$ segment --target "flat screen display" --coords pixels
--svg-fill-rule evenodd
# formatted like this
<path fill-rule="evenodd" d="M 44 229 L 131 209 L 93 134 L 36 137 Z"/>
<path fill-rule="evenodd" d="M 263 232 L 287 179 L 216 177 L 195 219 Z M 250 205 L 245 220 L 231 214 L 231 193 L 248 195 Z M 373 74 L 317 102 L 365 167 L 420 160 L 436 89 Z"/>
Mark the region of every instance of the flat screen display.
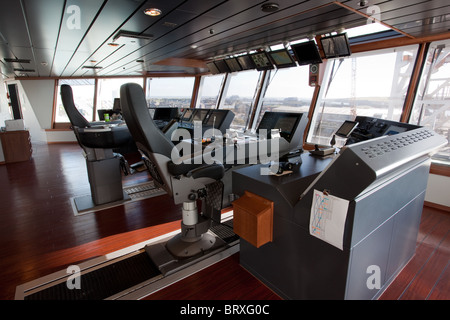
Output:
<path fill-rule="evenodd" d="M 231 72 L 235 72 L 243 70 L 242 69 L 236 58 L 230 58 L 225 60 L 226 63 Z"/>
<path fill-rule="evenodd" d="M 270 60 L 269 57 L 266 52 L 261 52 L 253 54 L 252 53 L 251 58 L 252 58 L 257 70 L 259 71 L 272 69 L 274 68 L 273 65 Z"/>
<path fill-rule="evenodd" d="M 230 72 L 230 70 L 228 66 L 224 60 L 218 60 L 214 62 L 216 66 L 219 71 L 219 73 L 225 73 Z"/>
<path fill-rule="evenodd" d="M 163 108 L 155 108 L 154 117 L 153 115 L 153 120 L 163 120 L 170 121 L 170 120 L 172 116 L 172 112 L 173 112 L 172 108 L 167 108 L 161 107 Z"/>
<path fill-rule="evenodd" d="M 299 65 L 303 65 L 314 64 L 323 63 L 318 49 L 316 44 L 314 40 L 304 42 L 293 45 L 291 47 Z"/>
<path fill-rule="evenodd" d="M 220 72 L 218 68 L 216 66 L 214 62 L 210 62 L 206 63 L 206 64 L 209 70 L 212 74 L 219 74 Z"/>
<path fill-rule="evenodd" d="M 296 130 L 299 122 L 303 115 L 302 113 L 269 112 L 265 112 L 258 126 L 257 130 L 258 134 L 260 129 L 265 129 L 267 134 L 267 138 L 270 138 L 270 129 L 280 129 L 280 136 L 284 138 L 289 142 L 291 141 L 292 137 Z"/>
<path fill-rule="evenodd" d="M 191 118 L 193 113 L 193 109 L 187 109 L 183 115 L 182 121 L 186 122 L 190 121 Z"/>
<path fill-rule="evenodd" d="M 253 61 L 253 59 L 249 56 L 251 55 L 244 55 L 236 57 L 236 58 L 240 65 L 242 69 L 242 70 L 246 70 L 255 69 L 256 67 Z"/>
<path fill-rule="evenodd" d="M 357 126 L 358 124 L 358 122 L 354 121 L 346 120 L 337 131 L 336 134 L 338 136 L 346 138 L 350 135 Z"/>
<path fill-rule="evenodd" d="M 195 109 L 194 112 L 193 116 L 192 121 L 203 121 L 208 113 L 210 111 L 207 109 Z"/>
<path fill-rule="evenodd" d="M 216 128 L 220 127 L 221 124 L 225 115 L 226 111 L 214 110 L 210 115 L 207 121 L 206 125 L 210 126 L 214 126 L 214 128 Z"/>
<path fill-rule="evenodd" d="M 348 41 L 347 33 L 340 34 L 321 38 L 320 39 L 324 52 L 325 58 L 330 59 L 328 58 L 333 58 L 349 56 L 351 52 Z"/>
<path fill-rule="evenodd" d="M 283 49 L 279 50 L 268 52 L 268 53 L 273 63 L 278 68 L 283 68 L 292 67 L 296 66 L 296 63 L 287 49 Z"/>

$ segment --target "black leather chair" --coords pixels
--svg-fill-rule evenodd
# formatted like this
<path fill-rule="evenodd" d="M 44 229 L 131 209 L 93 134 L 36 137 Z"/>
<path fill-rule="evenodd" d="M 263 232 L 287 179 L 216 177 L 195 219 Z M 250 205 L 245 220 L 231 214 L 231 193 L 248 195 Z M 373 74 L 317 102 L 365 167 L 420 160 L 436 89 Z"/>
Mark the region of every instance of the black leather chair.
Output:
<path fill-rule="evenodd" d="M 120 97 L 123 117 L 133 137 L 138 149 L 141 153 L 149 172 L 157 185 L 164 189 L 172 198 L 176 204 L 183 203 L 183 217 L 181 226 L 182 232 L 167 242 L 166 248 L 172 256 L 180 259 L 194 256 L 211 248 L 216 243 L 216 238 L 207 232 L 212 224 L 212 215 L 222 208 L 213 205 L 212 197 L 217 196 L 221 199 L 223 191 L 223 185 L 221 181 L 225 171 L 223 165 L 219 163 L 208 164 L 202 163 L 197 164 L 183 163 L 177 164 L 172 161 L 172 152 L 175 146 L 168 136 L 163 133 L 157 126 L 150 115 L 142 86 L 132 83 L 128 83 L 121 86 Z M 202 208 L 203 214 L 198 214 L 196 204 L 197 199 L 203 199 Z"/>
<path fill-rule="evenodd" d="M 67 114 L 72 127 L 76 127 L 81 128 L 90 127 L 94 125 L 101 125 L 105 123 L 100 122 L 90 122 L 80 113 L 76 107 L 73 96 L 73 92 L 71 86 L 66 84 L 62 84 L 60 89 L 61 97 L 63 104 L 65 110 Z"/>
<path fill-rule="evenodd" d="M 80 146 L 84 150 L 91 191 L 93 206 L 117 201 L 125 199 L 122 187 L 122 180 L 121 172 L 128 174 L 133 172 L 128 163 L 122 154 L 122 150 L 130 150 L 130 145 L 134 145 L 135 151 L 136 148 L 132 137 L 124 121 L 110 122 L 89 122 L 84 117 L 77 109 L 74 102 L 72 88 L 68 85 L 63 84 L 61 87 L 61 96 L 63 104 L 72 126 L 75 135 Z M 86 203 L 80 204 L 82 200 L 74 199 L 78 209 L 89 207 L 91 203 Z"/>

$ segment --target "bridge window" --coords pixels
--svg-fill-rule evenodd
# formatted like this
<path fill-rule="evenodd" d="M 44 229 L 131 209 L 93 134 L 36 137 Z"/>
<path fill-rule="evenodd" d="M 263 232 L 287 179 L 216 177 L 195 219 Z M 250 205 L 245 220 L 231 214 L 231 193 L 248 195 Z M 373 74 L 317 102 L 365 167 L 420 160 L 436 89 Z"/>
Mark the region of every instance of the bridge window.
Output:
<path fill-rule="evenodd" d="M 260 72 L 254 70 L 250 70 L 230 74 L 229 73 L 220 104 L 220 109 L 232 110 L 235 116 L 230 128 L 240 131 L 244 131 L 247 127 L 250 114 L 256 91 L 257 86 L 260 76 Z"/>
<path fill-rule="evenodd" d="M 308 135 L 307 142 L 318 144 L 328 145 L 333 133 L 337 130 L 344 120 L 352 120 L 357 116 L 370 116 L 389 120 L 400 121 L 402 111 L 412 72 L 415 64 L 418 45 L 391 49 L 380 50 L 356 54 L 344 59 L 335 59 L 327 61 L 322 83 Z"/>
<path fill-rule="evenodd" d="M 114 99 L 116 98 L 120 98 L 120 88 L 123 84 L 128 83 L 136 83 L 143 86 L 144 82 L 144 77 L 136 78 L 103 78 L 98 80 L 97 106 L 97 110 L 102 109 L 113 109 Z M 98 112 L 95 116 L 98 121 Z"/>
<path fill-rule="evenodd" d="M 201 79 L 198 96 L 197 102 L 195 108 L 217 108 L 217 105 L 220 94 L 225 76 L 224 74 L 214 75 L 202 76 Z"/>
<path fill-rule="evenodd" d="M 439 42 L 435 42 L 430 45 L 417 92 L 415 101 L 410 119 L 410 123 L 417 124 L 431 129 L 450 140 L 450 58 L 450 40 Z M 448 143 L 447 146 L 439 150 L 432 158 L 433 162 L 441 164 L 450 165 L 450 146 Z"/>
<path fill-rule="evenodd" d="M 148 78 L 147 82 L 146 98 L 149 108 L 159 107 L 188 108 L 191 104 L 194 85 L 195 77 L 162 77 L 160 78 Z"/>
<path fill-rule="evenodd" d="M 285 69 L 271 70 L 269 76 L 267 88 L 262 101 L 261 110 L 259 113 L 259 118 L 254 124 L 256 128 L 265 111 L 294 112 L 304 112 L 308 113 L 313 95 L 314 91 L 314 87 L 309 86 L 309 66 L 300 66 Z"/>
<path fill-rule="evenodd" d="M 60 93 L 60 89 L 62 84 L 66 84 L 71 86 L 73 93 L 74 102 L 79 112 L 89 121 L 93 121 L 94 111 L 95 79 L 62 79 L 58 80 L 56 108 L 55 113 L 55 123 L 68 123 L 70 122 L 63 105 Z"/>

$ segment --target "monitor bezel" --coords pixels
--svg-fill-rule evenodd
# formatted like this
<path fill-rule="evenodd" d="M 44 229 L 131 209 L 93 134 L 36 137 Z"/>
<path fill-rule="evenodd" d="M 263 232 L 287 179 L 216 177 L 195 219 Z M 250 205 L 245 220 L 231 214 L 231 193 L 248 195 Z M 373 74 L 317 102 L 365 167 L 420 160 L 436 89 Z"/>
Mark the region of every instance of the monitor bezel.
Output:
<path fill-rule="evenodd" d="M 347 33 L 341 33 L 339 34 L 327 36 L 320 38 L 321 45 L 324 53 L 324 57 L 327 59 L 338 58 L 343 57 L 347 57 L 351 55 L 351 50 L 348 39 Z M 328 52 L 325 47 L 324 44 L 324 39 L 325 41 L 330 40 L 334 41 L 333 42 L 337 40 L 343 42 L 346 48 L 346 52 L 336 52 L 336 50 L 333 51 L 335 52 Z"/>
<path fill-rule="evenodd" d="M 303 42 L 292 45 L 291 44 L 291 48 L 296 59 L 298 64 L 301 66 L 303 65 L 318 64 L 323 62 L 319 50 L 315 41 L 314 40 L 310 40 L 310 41 Z M 298 49 L 304 49 L 307 48 L 310 50 L 315 49 L 313 53 L 317 56 L 312 59 L 306 59 L 308 60 L 303 59 L 299 56 Z"/>
<path fill-rule="evenodd" d="M 257 52 L 250 55 L 255 65 L 256 70 L 261 71 L 274 69 L 274 65 L 273 65 L 269 55 L 264 51 L 260 51 L 262 52 Z M 270 64 L 271 65 L 263 66 L 258 66 L 256 62 L 254 57 L 255 57 L 260 55 L 265 56 L 265 57 Z"/>
<path fill-rule="evenodd" d="M 224 60 L 230 70 L 230 72 L 236 72 L 244 70 L 242 68 L 242 67 L 239 62 L 235 57 L 231 57 Z"/>
<path fill-rule="evenodd" d="M 297 66 L 295 61 L 290 52 L 285 48 L 283 49 L 281 49 L 268 52 L 268 54 L 271 60 L 272 64 L 274 64 L 278 69 L 283 68 L 295 67 Z M 278 53 L 282 52 L 286 53 L 290 60 L 290 62 L 286 63 L 277 63 L 273 55 Z"/>
<path fill-rule="evenodd" d="M 253 60 L 249 54 L 244 54 L 246 55 L 241 55 L 236 57 L 236 58 L 242 69 L 242 71 L 256 69 L 256 66 Z M 247 62 L 244 66 L 243 61 L 241 63 L 241 59 L 246 59 L 248 63 Z M 247 65 L 249 64 L 250 66 Z"/>
<path fill-rule="evenodd" d="M 358 126 L 359 122 L 356 121 L 346 120 L 342 124 L 338 129 L 335 134 L 337 136 L 344 138 L 348 138 L 351 134 L 356 128 Z M 342 129 L 348 124 L 352 124 L 352 127 L 348 130 L 344 132 L 340 132 L 344 130 Z"/>

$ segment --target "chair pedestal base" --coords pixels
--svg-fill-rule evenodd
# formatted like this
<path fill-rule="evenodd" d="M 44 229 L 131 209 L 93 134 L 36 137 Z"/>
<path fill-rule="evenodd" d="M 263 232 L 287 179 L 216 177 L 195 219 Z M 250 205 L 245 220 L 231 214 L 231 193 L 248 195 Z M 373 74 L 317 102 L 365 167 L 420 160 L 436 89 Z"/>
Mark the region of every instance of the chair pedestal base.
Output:
<path fill-rule="evenodd" d="M 186 241 L 187 239 L 183 238 L 181 233 L 172 238 L 166 243 L 166 247 L 169 252 L 175 257 L 179 259 L 183 259 L 191 257 L 202 253 L 212 248 L 216 241 L 216 237 L 208 233 L 206 233 L 200 236 L 194 241 Z"/>

